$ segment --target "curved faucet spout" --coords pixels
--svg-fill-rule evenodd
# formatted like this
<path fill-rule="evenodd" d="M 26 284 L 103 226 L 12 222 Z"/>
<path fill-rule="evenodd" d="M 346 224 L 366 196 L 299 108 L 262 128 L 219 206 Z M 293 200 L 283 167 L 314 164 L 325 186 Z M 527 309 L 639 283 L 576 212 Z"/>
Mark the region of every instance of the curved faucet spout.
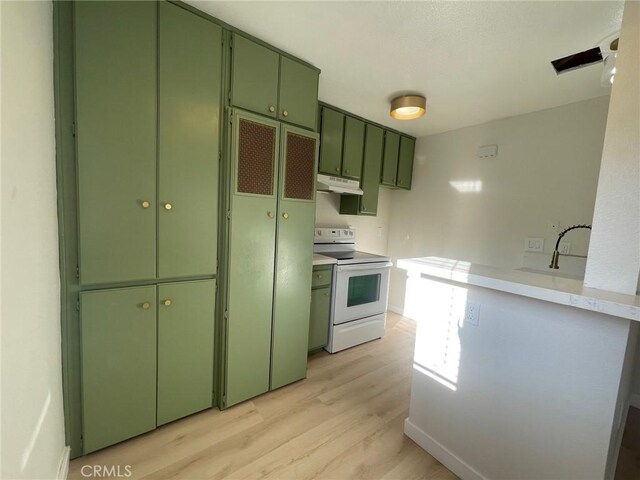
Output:
<path fill-rule="evenodd" d="M 567 228 L 562 231 L 558 236 L 553 254 L 549 268 L 554 269 L 559 269 L 558 260 L 559 262 L 559 245 L 561 240 L 565 234 L 572 230 L 577 229 L 587 229 L 591 230 L 593 226 L 585 224 L 578 224 Z"/>

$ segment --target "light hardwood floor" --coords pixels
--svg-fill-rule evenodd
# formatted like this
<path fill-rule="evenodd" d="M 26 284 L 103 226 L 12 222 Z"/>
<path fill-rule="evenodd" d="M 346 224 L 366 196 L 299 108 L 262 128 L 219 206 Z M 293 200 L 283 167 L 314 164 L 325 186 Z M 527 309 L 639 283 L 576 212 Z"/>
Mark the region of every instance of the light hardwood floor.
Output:
<path fill-rule="evenodd" d="M 266 394 L 223 411 L 212 409 L 169 424 L 149 433 L 73 461 L 70 468 L 69 479 L 84 479 L 81 468 L 85 465 L 120 466 L 120 474 L 130 464 L 133 479 L 313 479 L 456 479 L 452 473 L 403 434 L 403 423 L 408 411 L 415 327 L 411 320 L 389 312 L 386 336 L 382 339 L 332 355 L 322 351 L 309 357 L 308 379 Z"/>

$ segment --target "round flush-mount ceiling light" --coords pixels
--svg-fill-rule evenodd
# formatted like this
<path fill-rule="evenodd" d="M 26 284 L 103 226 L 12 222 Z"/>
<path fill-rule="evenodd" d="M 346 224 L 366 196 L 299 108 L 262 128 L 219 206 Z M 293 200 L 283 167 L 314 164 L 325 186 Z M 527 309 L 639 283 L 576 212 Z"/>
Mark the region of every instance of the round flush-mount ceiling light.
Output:
<path fill-rule="evenodd" d="M 392 100 L 390 113 L 391 117 L 402 120 L 409 120 L 421 117 L 425 114 L 426 108 L 426 99 L 424 96 L 416 95 L 403 95 Z"/>

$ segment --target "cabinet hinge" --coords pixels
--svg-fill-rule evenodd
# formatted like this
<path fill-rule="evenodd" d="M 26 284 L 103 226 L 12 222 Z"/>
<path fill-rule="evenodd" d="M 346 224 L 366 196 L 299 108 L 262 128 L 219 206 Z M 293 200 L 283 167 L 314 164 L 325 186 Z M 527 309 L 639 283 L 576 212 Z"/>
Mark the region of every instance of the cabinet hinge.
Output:
<path fill-rule="evenodd" d="M 76 304 L 76 310 L 79 311 L 80 311 L 80 302 L 78 297 Z"/>
<path fill-rule="evenodd" d="M 225 320 L 228 320 L 229 316 L 228 318 L 228 310 L 225 310 L 224 315 Z"/>
<path fill-rule="evenodd" d="M 77 265 L 76 268 L 76 278 L 79 278 L 79 265 Z"/>
<path fill-rule="evenodd" d="M 229 211 L 231 210 L 227 211 L 226 216 L 227 220 L 230 220 L 231 218 L 231 211 Z"/>
<path fill-rule="evenodd" d="M 76 134 L 76 126 L 75 122 L 72 122 L 72 127 L 71 125 L 72 132 L 72 134 L 75 138 Z"/>

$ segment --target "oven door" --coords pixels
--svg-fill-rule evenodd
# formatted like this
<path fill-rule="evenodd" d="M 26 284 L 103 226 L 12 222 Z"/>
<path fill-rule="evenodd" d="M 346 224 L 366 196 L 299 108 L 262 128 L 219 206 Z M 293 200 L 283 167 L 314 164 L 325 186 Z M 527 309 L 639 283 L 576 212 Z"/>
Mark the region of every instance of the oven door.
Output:
<path fill-rule="evenodd" d="M 339 324 L 379 314 L 386 312 L 388 295 L 388 291 L 391 262 L 380 262 L 363 264 L 337 265 L 336 281 L 334 291 L 334 313 L 333 324 Z"/>

